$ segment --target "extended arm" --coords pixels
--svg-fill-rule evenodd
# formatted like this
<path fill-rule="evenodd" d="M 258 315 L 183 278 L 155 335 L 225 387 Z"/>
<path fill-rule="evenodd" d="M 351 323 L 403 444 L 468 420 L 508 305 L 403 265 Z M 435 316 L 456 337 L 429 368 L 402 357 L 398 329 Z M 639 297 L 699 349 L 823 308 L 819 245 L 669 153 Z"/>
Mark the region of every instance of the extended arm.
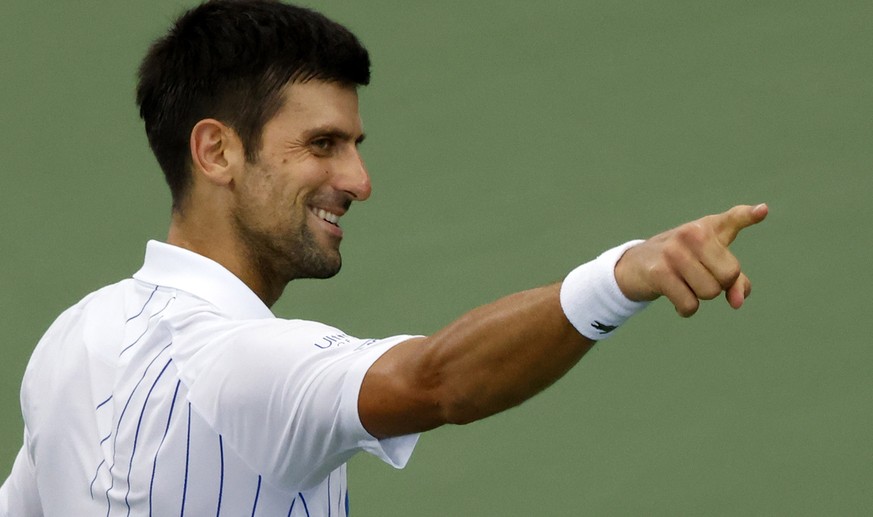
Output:
<path fill-rule="evenodd" d="M 364 378 L 359 399 L 359 410 L 363 425 L 373 436 L 386 437 L 428 430 L 446 423 L 468 423 L 515 406 L 548 386 L 567 372 L 594 344 L 572 326 L 565 315 L 559 297 L 560 283 L 511 295 L 471 311 L 432 336 L 408 341 L 394 347 L 375 362 Z M 763 220 L 767 213 L 766 205 L 735 207 L 724 213 L 705 217 L 660 234 L 628 250 L 615 267 L 615 277 L 622 292 L 631 300 L 652 300 L 664 294 L 682 316 L 691 316 L 697 309 L 699 299 L 711 299 L 724 291 L 731 306 L 738 309 L 750 291 L 751 284 L 728 247 L 741 229 Z"/>
<path fill-rule="evenodd" d="M 468 312 L 450 325 L 429 337 L 404 342 L 384 354 L 371 368 L 364 380 L 359 401 L 362 422 L 369 432 L 379 437 L 411 433 L 430 429 L 446 423 L 467 423 L 490 415 L 518 404 L 546 387 L 569 370 L 594 344 L 576 331 L 562 313 L 558 297 L 559 284 L 513 294 Z"/>

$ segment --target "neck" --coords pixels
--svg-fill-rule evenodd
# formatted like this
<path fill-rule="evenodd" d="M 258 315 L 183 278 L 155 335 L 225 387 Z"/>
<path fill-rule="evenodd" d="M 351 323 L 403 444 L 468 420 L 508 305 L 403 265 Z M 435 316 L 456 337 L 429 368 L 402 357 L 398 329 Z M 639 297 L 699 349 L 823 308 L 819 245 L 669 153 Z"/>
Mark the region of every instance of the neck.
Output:
<path fill-rule="evenodd" d="M 231 227 L 221 227 L 213 222 L 203 224 L 206 219 L 187 216 L 183 217 L 180 212 L 174 210 L 167 238 L 168 243 L 194 252 L 217 262 L 240 279 L 270 308 L 277 301 L 284 290 L 285 282 L 274 280 L 268 272 L 262 271 L 254 259 L 246 251 L 246 247 L 238 241 L 236 232 Z"/>

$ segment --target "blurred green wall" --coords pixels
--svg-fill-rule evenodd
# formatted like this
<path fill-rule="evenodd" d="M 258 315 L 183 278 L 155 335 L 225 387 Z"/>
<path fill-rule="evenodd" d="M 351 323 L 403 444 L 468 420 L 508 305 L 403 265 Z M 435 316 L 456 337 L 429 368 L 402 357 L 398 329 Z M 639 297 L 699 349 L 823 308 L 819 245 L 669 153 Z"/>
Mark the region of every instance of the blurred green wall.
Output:
<path fill-rule="evenodd" d="M 873 159 L 873 3 L 866 1 L 488 1 L 395 2 L 310 2 L 353 29 L 373 53 L 373 83 L 361 93 L 374 196 L 346 217 L 345 268 L 335 280 L 294 283 L 276 308 L 278 315 L 323 320 L 362 337 L 434 331 L 464 311 L 508 293 L 552 281 L 605 248 L 740 203 L 770 202 L 771 217 L 742 235 L 735 247 L 756 287 L 745 309 L 734 313 L 720 300 L 705 304 L 697 316 L 685 321 L 659 302 L 588 356 L 556 386 L 517 409 L 464 428 L 442 428 L 423 437 L 408 469 L 398 473 L 368 457 L 353 459 L 350 483 L 354 516 L 781 515 L 868 515 L 873 507 L 873 380 L 872 324 L 867 303 L 871 280 L 871 163 Z M 165 237 L 170 198 L 147 146 L 133 100 L 136 65 L 149 44 L 190 1 L 65 2 L 6 0 L 0 4 L 0 320 L 4 339 L 0 381 L 0 478 L 7 473 L 22 439 L 17 390 L 31 349 L 57 313 L 93 289 L 127 276 L 139 267 L 145 239 Z"/>

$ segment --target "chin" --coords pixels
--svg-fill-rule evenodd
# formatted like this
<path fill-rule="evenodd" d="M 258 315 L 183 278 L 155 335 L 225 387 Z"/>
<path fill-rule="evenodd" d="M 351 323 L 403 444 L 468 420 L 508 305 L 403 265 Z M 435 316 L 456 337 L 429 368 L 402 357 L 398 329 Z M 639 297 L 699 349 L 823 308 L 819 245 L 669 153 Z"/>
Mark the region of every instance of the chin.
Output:
<path fill-rule="evenodd" d="M 326 279 L 331 278 L 337 275 L 341 269 L 341 263 L 333 267 L 327 267 L 312 271 L 308 278 L 319 279 Z"/>
<path fill-rule="evenodd" d="M 298 270 L 297 278 L 302 278 L 325 279 L 330 278 L 338 274 L 342 266 L 342 258 L 337 250 L 327 253 L 322 253 L 317 256 L 310 256 L 303 260 L 296 269 Z"/>

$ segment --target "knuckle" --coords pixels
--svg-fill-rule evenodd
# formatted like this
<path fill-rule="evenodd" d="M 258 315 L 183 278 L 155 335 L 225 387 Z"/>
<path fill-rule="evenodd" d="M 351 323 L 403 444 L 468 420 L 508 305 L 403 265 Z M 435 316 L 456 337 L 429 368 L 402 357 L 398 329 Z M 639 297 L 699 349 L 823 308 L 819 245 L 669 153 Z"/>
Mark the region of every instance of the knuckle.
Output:
<path fill-rule="evenodd" d="M 735 284 L 739 279 L 742 273 L 739 263 L 735 261 L 733 263 L 726 266 L 719 280 L 721 285 L 725 289 Z"/>
<path fill-rule="evenodd" d="M 719 296 L 723 292 L 723 288 L 718 285 L 708 285 L 703 287 L 698 294 L 701 299 L 707 300 L 711 300 Z"/>
<path fill-rule="evenodd" d="M 651 278 L 656 279 L 662 279 L 667 277 L 671 273 L 672 269 L 670 265 L 666 261 L 660 260 L 653 263 L 648 269 Z"/>
<path fill-rule="evenodd" d="M 677 234 L 681 241 L 687 245 L 694 246 L 698 246 L 706 241 L 708 231 L 702 221 L 694 221 L 681 226 Z"/>
<path fill-rule="evenodd" d="M 664 267 L 671 269 L 671 270 L 679 268 L 689 260 L 689 253 L 686 245 L 678 243 L 674 243 L 671 245 L 664 247 L 662 252 Z"/>
<path fill-rule="evenodd" d="M 686 318 L 693 316 L 697 311 L 699 307 L 699 301 L 695 299 L 688 300 L 684 300 L 676 304 L 675 306 L 678 313 L 681 317 Z"/>

